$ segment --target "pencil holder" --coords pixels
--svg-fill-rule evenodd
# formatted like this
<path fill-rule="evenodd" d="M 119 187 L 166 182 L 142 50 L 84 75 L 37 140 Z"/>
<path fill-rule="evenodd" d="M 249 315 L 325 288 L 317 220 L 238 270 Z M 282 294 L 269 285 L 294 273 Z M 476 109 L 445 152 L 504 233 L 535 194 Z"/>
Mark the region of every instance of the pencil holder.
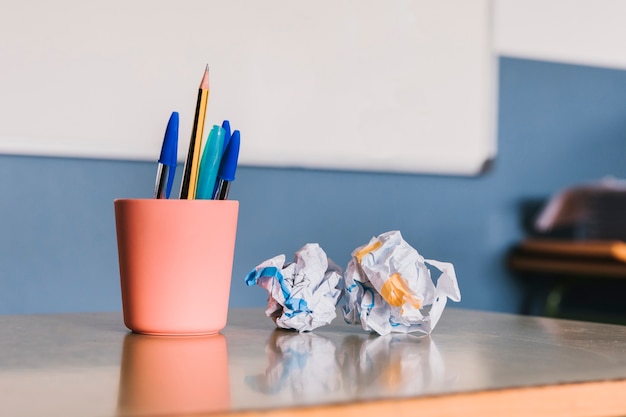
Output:
<path fill-rule="evenodd" d="M 199 335 L 219 332 L 226 324 L 238 215 L 238 201 L 225 200 L 118 199 L 114 201 L 124 324 L 131 330 L 138 333 L 157 335 Z"/>

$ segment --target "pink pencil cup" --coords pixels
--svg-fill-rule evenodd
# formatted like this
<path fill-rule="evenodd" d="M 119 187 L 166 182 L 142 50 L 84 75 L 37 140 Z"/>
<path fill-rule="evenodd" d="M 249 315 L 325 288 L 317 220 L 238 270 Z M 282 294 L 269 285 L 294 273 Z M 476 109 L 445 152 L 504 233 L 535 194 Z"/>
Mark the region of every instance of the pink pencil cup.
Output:
<path fill-rule="evenodd" d="M 217 333 L 226 326 L 238 216 L 238 201 L 228 200 L 125 199 L 114 200 L 124 324 L 131 330 L 138 333 L 157 335 L 200 335 Z"/>

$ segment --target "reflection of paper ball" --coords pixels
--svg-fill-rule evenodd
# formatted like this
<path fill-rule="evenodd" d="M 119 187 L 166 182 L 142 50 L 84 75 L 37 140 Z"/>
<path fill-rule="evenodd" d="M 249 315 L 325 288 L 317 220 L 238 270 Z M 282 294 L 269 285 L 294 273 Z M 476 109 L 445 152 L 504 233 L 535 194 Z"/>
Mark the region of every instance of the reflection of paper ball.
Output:
<path fill-rule="evenodd" d="M 266 345 L 266 350 L 268 361 L 265 371 L 261 374 L 246 376 L 246 384 L 256 391 L 271 395 L 280 394 L 281 398 L 296 398 L 300 401 L 313 400 L 318 399 L 321 395 L 326 396 L 330 393 L 334 393 L 341 388 L 341 376 L 336 359 L 336 347 L 332 341 L 322 336 L 308 332 L 304 333 L 288 332 L 277 328 L 272 334 Z"/>
<path fill-rule="evenodd" d="M 429 336 L 410 334 L 392 334 L 381 336 L 370 334 L 339 334 L 334 332 L 327 337 L 311 332 L 298 333 L 277 329 L 270 335 L 265 347 L 267 363 L 263 371 L 246 374 L 244 383 L 255 392 L 284 399 L 298 405 L 316 402 L 321 396 L 330 401 L 345 399 L 345 397 L 371 399 L 392 396 L 413 396 L 450 386 L 444 361 L 433 340 Z"/>
<path fill-rule="evenodd" d="M 345 337 L 339 349 L 339 362 L 344 383 L 344 390 L 363 397 L 374 397 L 388 394 L 399 395 L 414 395 L 445 384 L 445 365 L 443 359 L 434 342 L 429 336 L 410 334 L 400 334 L 396 333 L 382 336 L 374 335 L 355 336 Z M 355 380 L 360 382 L 354 385 Z"/>
<path fill-rule="evenodd" d="M 453 264 L 425 259 L 403 239 L 399 231 L 390 231 L 371 239 L 369 243 L 354 250 L 345 274 L 345 294 L 344 317 L 348 323 L 361 324 L 365 330 L 374 331 L 382 335 L 394 332 L 404 333 L 417 332 L 428 334 L 434 329 L 449 298 L 459 302 L 460 296 Z M 434 284 L 429 267 L 438 269 L 441 273 Z"/>
<path fill-rule="evenodd" d="M 262 263 L 247 275 L 245 281 L 248 286 L 256 284 L 266 289 L 269 297 L 266 313 L 275 323 L 278 327 L 303 331 L 309 331 L 331 322 L 336 316 L 336 306 L 342 292 L 340 286 L 342 270 L 329 259 L 319 245 L 315 243 L 308 243 L 294 254 L 294 262 L 285 264 L 285 255 L 281 254 Z"/>

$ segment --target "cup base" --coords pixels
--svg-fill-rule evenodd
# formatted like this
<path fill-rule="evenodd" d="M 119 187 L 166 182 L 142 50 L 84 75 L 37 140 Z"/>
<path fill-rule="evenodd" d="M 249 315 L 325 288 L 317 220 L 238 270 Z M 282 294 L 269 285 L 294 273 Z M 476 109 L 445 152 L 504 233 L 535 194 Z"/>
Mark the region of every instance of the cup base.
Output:
<path fill-rule="evenodd" d="M 183 332 L 179 333 L 173 332 L 162 332 L 142 331 L 132 330 L 131 329 L 132 333 L 144 335 L 155 336 L 207 336 L 219 334 L 218 330 L 213 331 L 199 332 Z"/>

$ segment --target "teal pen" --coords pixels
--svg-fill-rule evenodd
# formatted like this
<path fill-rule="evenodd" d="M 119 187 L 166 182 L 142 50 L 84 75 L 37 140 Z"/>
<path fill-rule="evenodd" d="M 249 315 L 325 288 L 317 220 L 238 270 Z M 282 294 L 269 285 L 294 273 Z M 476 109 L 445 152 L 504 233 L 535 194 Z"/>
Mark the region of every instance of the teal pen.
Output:
<path fill-rule="evenodd" d="M 195 199 L 212 199 L 218 172 L 224 148 L 225 135 L 225 131 L 221 126 L 214 125 L 211 130 L 204 148 L 200 164 L 196 194 Z"/>

